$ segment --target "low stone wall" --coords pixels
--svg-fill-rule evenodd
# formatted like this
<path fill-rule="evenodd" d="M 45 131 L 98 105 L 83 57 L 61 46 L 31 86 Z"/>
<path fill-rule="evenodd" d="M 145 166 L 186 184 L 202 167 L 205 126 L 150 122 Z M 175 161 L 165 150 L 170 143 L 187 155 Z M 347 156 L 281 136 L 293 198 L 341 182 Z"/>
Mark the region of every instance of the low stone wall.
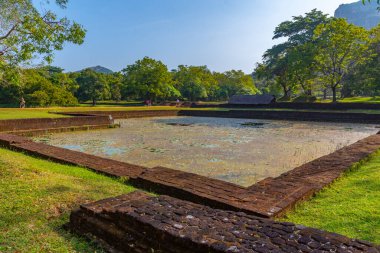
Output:
<path fill-rule="evenodd" d="M 92 116 L 111 115 L 113 119 L 121 119 L 134 118 L 155 117 L 176 116 L 178 115 L 179 110 L 142 110 L 138 111 L 94 111 L 84 112 L 66 113 L 61 113 L 61 114 L 73 116 L 94 115 Z"/>
<path fill-rule="evenodd" d="M 4 120 L 0 120 L 0 132 L 24 132 L 38 130 L 56 129 L 63 128 L 81 127 L 88 126 L 110 126 L 114 124 L 113 119 L 108 116 L 90 116 L 86 116 L 78 117 L 54 118 L 46 118 L 24 119 Z"/>
<path fill-rule="evenodd" d="M 218 111 L 196 110 L 183 110 L 178 113 L 179 116 L 213 117 L 230 118 L 257 119 L 283 120 L 302 121 L 332 122 L 359 123 L 380 124 L 380 114 L 352 113 L 344 113 L 322 112 L 291 111 L 279 111 L 257 110 L 240 110 Z"/>
<path fill-rule="evenodd" d="M 234 252 L 248 253 L 261 252 L 365 252 L 380 253 L 380 248 L 375 246 L 368 242 L 350 239 L 343 236 L 315 229 L 284 222 L 277 222 L 252 216 L 246 214 L 219 210 L 165 196 L 153 197 L 141 192 L 135 192 L 130 194 L 103 200 L 81 206 L 79 210 L 72 212 L 69 225 L 72 230 L 80 234 L 96 238 L 107 245 L 110 252 L 115 251 L 137 253 L 147 252 L 184 253 L 194 253 L 207 252 L 211 253 Z"/>
<path fill-rule="evenodd" d="M 155 117 L 180 116 L 212 117 L 231 118 L 256 119 L 285 120 L 300 121 L 336 122 L 357 123 L 361 123 L 380 124 L 380 114 L 354 113 L 315 112 L 297 111 L 279 111 L 257 110 L 230 110 L 226 111 L 204 110 L 145 110 L 141 111 L 101 111 L 79 112 L 72 113 L 68 112 L 60 113 L 63 114 L 77 117 L 94 116 L 106 116 L 111 115 L 113 119 L 123 119 L 134 118 Z"/>
<path fill-rule="evenodd" d="M 376 104 L 366 103 L 300 103 L 282 102 L 279 102 L 266 105 L 244 105 L 222 104 L 192 104 L 191 108 L 211 108 L 215 107 L 224 108 L 268 108 L 287 109 L 310 110 L 380 110 L 380 103 Z"/>
<path fill-rule="evenodd" d="M 312 161 L 276 178 L 269 178 L 250 187 L 246 188 L 227 182 L 177 170 L 161 167 L 149 168 L 116 161 L 62 148 L 52 146 L 41 143 L 36 143 L 26 138 L 7 134 L 0 134 L 0 145 L 12 149 L 60 162 L 82 166 L 110 176 L 127 178 L 129 183 L 139 188 L 163 194 L 225 210 L 241 211 L 261 217 L 278 217 L 298 203 L 306 199 L 341 176 L 350 167 L 380 149 L 380 134 L 371 136 L 349 146 L 343 148 L 331 154 Z"/>

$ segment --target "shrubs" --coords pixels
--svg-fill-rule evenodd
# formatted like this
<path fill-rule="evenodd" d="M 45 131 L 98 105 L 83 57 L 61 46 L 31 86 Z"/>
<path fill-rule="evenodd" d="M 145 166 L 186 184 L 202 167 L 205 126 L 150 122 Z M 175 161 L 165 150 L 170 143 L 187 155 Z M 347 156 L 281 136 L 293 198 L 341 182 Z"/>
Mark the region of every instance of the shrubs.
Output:
<path fill-rule="evenodd" d="M 0 85 L 0 103 L 5 104 L 10 104 L 18 106 L 22 97 L 25 98 L 27 106 L 43 106 L 41 107 L 50 106 L 66 106 L 77 105 L 78 101 L 70 90 L 72 87 L 72 83 L 70 83 L 70 79 L 59 78 L 59 82 L 55 82 L 54 76 L 43 69 L 25 69 L 21 71 L 15 80 L 4 78 Z"/>
<path fill-rule="evenodd" d="M 317 98 L 314 96 L 312 96 L 303 94 L 293 99 L 293 102 L 300 103 L 313 103 L 317 101 Z"/>

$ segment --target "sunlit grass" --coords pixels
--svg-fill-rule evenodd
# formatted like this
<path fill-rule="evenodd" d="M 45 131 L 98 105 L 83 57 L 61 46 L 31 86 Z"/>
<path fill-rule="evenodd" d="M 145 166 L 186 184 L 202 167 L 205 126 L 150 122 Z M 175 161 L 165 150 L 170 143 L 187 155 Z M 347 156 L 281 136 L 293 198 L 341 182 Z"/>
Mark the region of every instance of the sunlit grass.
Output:
<path fill-rule="evenodd" d="M 135 189 L 118 181 L 75 166 L 68 166 L 38 159 L 0 148 L 0 252 L 101 252 L 96 246 L 77 236 L 62 229 L 62 225 L 68 222 L 70 211 L 84 203 L 130 192 Z"/>
<path fill-rule="evenodd" d="M 23 109 L 15 108 L 0 108 L 0 120 L 13 119 L 38 118 L 48 118 L 67 117 L 59 114 L 54 114 L 54 112 L 76 112 L 99 111 L 118 111 L 153 110 L 190 110 L 190 108 L 179 108 L 171 106 L 140 106 L 132 107 L 110 106 L 94 106 L 96 107 L 88 106 L 82 107 L 61 107 L 39 108 L 27 108 Z"/>
<path fill-rule="evenodd" d="M 339 102 L 352 103 L 380 103 L 380 97 L 378 96 L 376 97 L 359 97 L 345 98 L 339 101 Z"/>
<path fill-rule="evenodd" d="M 352 238 L 358 238 L 380 244 L 380 152 L 378 152 L 368 161 L 349 172 L 330 187 L 322 191 L 309 201 L 301 204 L 292 212 L 287 215 L 283 220 L 321 229 L 345 235 Z"/>
<path fill-rule="evenodd" d="M 376 97 L 352 97 L 350 98 L 338 99 L 339 104 L 340 103 L 380 103 L 380 97 L 378 96 L 374 96 Z M 332 101 L 332 99 L 327 99 L 325 100 L 320 100 L 317 102 L 327 103 L 331 103 Z"/>

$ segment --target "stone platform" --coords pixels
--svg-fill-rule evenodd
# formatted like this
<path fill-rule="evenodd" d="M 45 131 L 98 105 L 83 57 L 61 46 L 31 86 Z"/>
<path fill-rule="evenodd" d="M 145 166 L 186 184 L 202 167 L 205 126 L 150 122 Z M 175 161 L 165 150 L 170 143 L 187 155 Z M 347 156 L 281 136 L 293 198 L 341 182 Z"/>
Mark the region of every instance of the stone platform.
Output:
<path fill-rule="evenodd" d="M 353 252 L 363 252 L 380 253 L 380 248 L 363 241 L 350 239 L 343 236 L 289 223 L 277 222 L 268 219 L 264 219 L 242 213 L 215 209 L 166 196 L 154 197 L 141 192 L 135 192 L 130 194 L 103 200 L 81 206 L 79 210 L 72 212 L 69 227 L 75 232 L 97 239 L 110 251 L 138 253 L 148 252 L 183 253 L 211 253 L 234 252 L 244 253 L 255 252 L 321 252 Z"/>

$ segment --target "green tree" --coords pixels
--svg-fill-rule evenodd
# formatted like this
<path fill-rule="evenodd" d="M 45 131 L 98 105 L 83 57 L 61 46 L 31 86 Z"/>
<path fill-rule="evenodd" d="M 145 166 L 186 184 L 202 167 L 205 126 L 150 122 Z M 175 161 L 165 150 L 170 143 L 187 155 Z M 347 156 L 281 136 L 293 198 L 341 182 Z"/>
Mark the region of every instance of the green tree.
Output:
<path fill-rule="evenodd" d="M 373 53 L 369 59 L 364 65 L 360 65 L 354 68 L 347 76 L 344 81 L 342 89 L 342 97 L 357 96 L 376 96 L 380 95 L 380 25 L 379 25 L 370 31 L 370 39 L 369 50 Z"/>
<path fill-rule="evenodd" d="M 51 11 L 39 11 L 33 5 L 31 0 L 1 0 L 0 5 L 0 61 L 10 64 L 17 64 L 21 62 L 30 60 L 36 54 L 42 55 L 46 61 L 51 62 L 54 50 L 62 50 L 64 42 L 71 42 L 77 44 L 82 44 L 85 36 L 85 30 L 78 23 L 71 21 L 66 18 L 58 18 L 56 14 Z M 58 0 L 57 4 L 64 8 L 67 2 L 66 0 Z"/>
<path fill-rule="evenodd" d="M 213 75 L 209 69 L 205 66 L 188 66 L 180 65 L 177 70 L 173 70 L 173 79 L 176 87 L 180 92 L 183 97 L 191 101 L 203 99 L 212 98 L 215 94 L 217 83 Z"/>
<path fill-rule="evenodd" d="M 13 103 L 18 101 L 14 96 L 22 96 L 24 84 L 20 82 L 24 79 L 19 75 L 23 72 L 19 65 L 30 60 L 36 55 L 41 55 L 46 62 L 51 62 L 54 50 L 61 50 L 65 42 L 71 42 L 77 44 L 81 44 L 85 36 L 85 31 L 82 26 L 66 18 L 58 18 L 55 13 L 47 9 L 46 0 L 40 0 L 42 10 L 37 10 L 31 0 L 0 0 L 0 100 Z M 55 2 L 62 8 L 66 8 L 67 0 L 56 0 Z"/>
<path fill-rule="evenodd" d="M 108 88 L 106 82 L 102 76 L 91 69 L 87 69 L 82 71 L 76 79 L 79 86 L 79 88 L 76 94 L 78 99 L 82 101 L 92 100 L 92 105 L 95 106 L 97 101 L 102 99 L 106 99 L 108 92 Z"/>
<path fill-rule="evenodd" d="M 22 93 L 25 98 L 28 105 L 35 106 L 64 106 L 75 105 L 78 103 L 77 100 L 70 91 L 69 91 L 64 87 L 54 84 L 46 77 L 44 72 L 40 69 L 26 69 L 21 72 Z"/>
<path fill-rule="evenodd" d="M 319 25 L 328 23 L 331 19 L 327 15 L 320 11 L 314 9 L 303 16 L 294 16 L 292 20 L 283 22 L 278 26 L 276 27 L 273 39 L 286 38 L 286 41 L 275 46 L 271 49 L 267 51 L 265 55 L 267 59 L 281 59 L 281 61 L 286 60 L 287 68 L 287 72 L 292 78 L 292 82 L 296 82 L 299 87 L 301 87 L 305 95 L 312 96 L 312 83 L 310 80 L 314 78 L 314 60 L 316 52 L 313 41 L 314 31 Z M 277 77 L 284 80 L 284 77 Z"/>
<path fill-rule="evenodd" d="M 278 86 L 282 89 L 283 95 L 279 100 L 287 101 L 291 99 L 291 94 L 295 92 L 298 88 L 297 82 L 294 81 L 292 73 L 290 70 L 289 58 L 288 55 L 278 54 L 264 54 L 264 63 L 258 65 L 255 70 L 256 74 L 259 79 L 274 80 Z"/>
<path fill-rule="evenodd" d="M 252 75 L 246 75 L 243 71 L 239 70 L 230 70 L 232 71 L 227 71 L 223 73 L 214 73 L 215 78 L 217 79 L 219 88 L 218 89 L 218 100 L 226 100 L 230 99 L 233 95 L 253 95 L 258 93 L 260 91 L 256 87 L 254 83 Z"/>
<path fill-rule="evenodd" d="M 71 92 L 73 94 L 78 90 L 79 86 L 76 82 L 75 79 L 70 77 L 70 74 L 64 73 L 62 68 L 53 66 L 46 66 L 39 68 L 39 70 L 43 76 L 44 75 L 47 79 L 48 79 L 55 85 L 64 89 Z"/>
<path fill-rule="evenodd" d="M 165 99 L 180 96 L 180 94 L 177 89 L 173 86 L 173 82 L 171 74 L 168 70 L 167 66 L 160 61 L 155 60 L 148 57 L 146 57 L 141 60 L 136 61 L 134 64 L 128 66 L 121 71 L 124 76 L 124 94 L 137 98 L 148 99 L 154 101 L 158 99 Z"/>
<path fill-rule="evenodd" d="M 347 23 L 347 21 L 343 19 L 335 19 L 326 24 L 322 24 L 317 27 L 315 31 L 314 37 L 318 52 L 315 58 L 316 67 L 320 74 L 319 77 L 326 87 L 331 89 L 333 94 L 333 102 L 337 102 L 337 91 L 341 86 L 344 79 L 355 67 L 366 62 L 369 56 L 368 50 L 369 46 L 369 32 L 363 28 Z"/>
<path fill-rule="evenodd" d="M 112 74 L 106 75 L 106 77 L 110 91 L 110 98 L 114 101 L 120 101 L 122 98 L 122 92 L 121 94 L 123 84 L 122 81 L 123 81 L 123 77 L 121 73 L 114 73 Z"/>

